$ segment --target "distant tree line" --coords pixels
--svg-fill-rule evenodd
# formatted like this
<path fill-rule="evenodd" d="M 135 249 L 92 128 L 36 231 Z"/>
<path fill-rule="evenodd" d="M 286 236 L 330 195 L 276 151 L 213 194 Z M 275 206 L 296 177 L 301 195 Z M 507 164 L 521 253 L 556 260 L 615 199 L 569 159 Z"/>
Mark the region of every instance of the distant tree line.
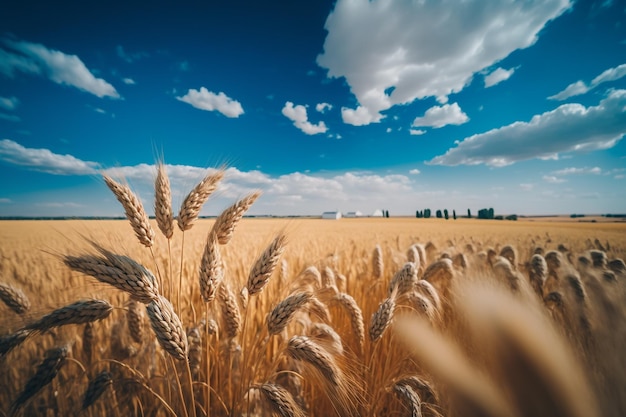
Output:
<path fill-rule="evenodd" d="M 479 210 L 477 218 L 480 219 L 512 220 L 517 220 L 517 215 L 513 214 L 512 215 L 504 216 L 500 215 L 496 216 L 493 208 L 485 208 Z M 425 209 L 423 210 L 416 210 L 416 218 L 431 218 L 431 209 Z M 443 218 L 447 220 L 450 218 L 448 209 L 442 210 L 435 210 L 435 218 Z M 472 218 L 472 214 L 470 209 L 468 207 L 466 218 Z M 452 217 L 455 221 L 457 218 L 456 210 L 452 210 Z"/>

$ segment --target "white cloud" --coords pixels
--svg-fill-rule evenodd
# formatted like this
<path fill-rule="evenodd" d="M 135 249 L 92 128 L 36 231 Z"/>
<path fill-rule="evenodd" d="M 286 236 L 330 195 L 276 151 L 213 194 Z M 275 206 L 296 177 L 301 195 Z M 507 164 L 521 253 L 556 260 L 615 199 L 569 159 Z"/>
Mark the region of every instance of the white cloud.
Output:
<path fill-rule="evenodd" d="M 15 109 L 19 103 L 19 100 L 15 97 L 0 97 L 0 108 L 11 111 Z"/>
<path fill-rule="evenodd" d="M 129 78 L 123 78 L 123 80 L 122 80 L 125 84 L 130 85 L 135 85 L 136 83 L 133 79 Z"/>
<path fill-rule="evenodd" d="M 603 83 L 617 80 L 626 76 L 626 64 L 621 64 L 619 66 L 605 70 L 599 75 L 593 79 L 589 85 L 580 80 L 569 85 L 562 91 L 547 98 L 554 100 L 559 100 L 561 101 L 571 97 L 584 94 Z"/>
<path fill-rule="evenodd" d="M 365 107 L 359 106 L 356 110 L 344 107 L 341 108 L 342 121 L 347 124 L 358 126 L 368 125 L 372 123 L 377 123 L 385 117 L 380 114 L 371 114 L 369 110 Z"/>
<path fill-rule="evenodd" d="M 587 93 L 591 89 L 582 81 L 578 81 L 569 85 L 562 91 L 552 96 L 548 97 L 548 99 L 555 100 L 564 100 L 570 97 L 580 95 Z"/>
<path fill-rule="evenodd" d="M 417 175 L 421 173 L 422 172 L 418 169 L 412 169 L 408 172 L 413 175 Z"/>
<path fill-rule="evenodd" d="M 331 104 L 327 103 L 323 102 L 325 103 L 318 103 L 316 106 L 316 111 L 323 113 L 327 110 L 332 110 L 333 106 Z"/>
<path fill-rule="evenodd" d="M 411 135 L 422 135 L 426 133 L 428 133 L 424 130 L 416 129 L 409 129 L 410 136 Z"/>
<path fill-rule="evenodd" d="M 405 104 L 428 97 L 436 97 L 442 105 L 451 93 L 457 93 L 470 83 L 474 75 L 500 61 L 516 50 L 529 47 L 537 41 L 539 33 L 547 22 L 561 15 L 572 3 L 568 0 L 531 1 L 519 3 L 493 0 L 486 2 L 461 2 L 452 7 L 446 2 L 429 2 L 423 1 L 401 2 L 389 0 L 338 0 L 325 25 L 328 34 L 325 40 L 323 53 L 316 58 L 318 65 L 328 70 L 328 77 L 344 77 L 358 102 L 357 109 L 342 108 L 344 122 L 358 126 L 378 122 L 384 117 L 381 112 L 399 104 Z"/>
<path fill-rule="evenodd" d="M 565 179 L 559 178 L 555 176 L 544 175 L 543 178 L 544 181 L 555 184 L 562 183 L 566 181 Z"/>
<path fill-rule="evenodd" d="M 421 127 L 425 126 L 429 127 L 440 128 L 447 125 L 458 125 L 463 124 L 469 121 L 468 117 L 461 109 L 457 103 L 450 104 L 446 104 L 442 106 L 434 106 L 428 109 L 423 117 L 418 117 L 414 119 L 412 126 L 415 127 Z"/>
<path fill-rule="evenodd" d="M 534 188 L 534 184 L 526 183 L 521 183 L 523 184 L 519 184 L 520 188 L 525 191 L 530 191 Z"/>
<path fill-rule="evenodd" d="M 565 168 L 560 170 L 554 171 L 552 174 L 560 176 L 578 174 L 593 174 L 597 175 L 602 173 L 601 168 L 597 167 L 590 168 L 586 167 L 582 168 L 568 167 L 570 168 Z"/>
<path fill-rule="evenodd" d="M 322 133 L 324 133 L 328 130 L 324 122 L 322 120 L 317 124 L 313 124 L 308 121 L 307 110 L 305 106 L 301 105 L 294 105 L 294 103 L 287 101 L 282 110 L 282 114 L 293 122 L 294 126 L 296 127 L 306 134 L 311 135 Z"/>
<path fill-rule="evenodd" d="M 204 87 L 201 87 L 199 91 L 194 89 L 189 89 L 186 95 L 179 97 L 175 97 L 179 100 L 187 103 L 200 110 L 213 111 L 217 111 L 230 118 L 236 118 L 243 114 L 244 110 L 239 102 L 227 96 L 222 92 L 216 94 L 208 90 Z"/>
<path fill-rule="evenodd" d="M 94 111 L 101 114 L 106 114 L 106 111 L 104 109 L 100 108 L 94 108 Z"/>
<path fill-rule="evenodd" d="M 3 204 L 7 204 L 12 203 L 12 200 L 8 198 L 0 198 L 0 203 Z"/>
<path fill-rule="evenodd" d="M 586 107 L 579 104 L 563 104 L 554 110 L 535 116 L 528 122 L 518 122 L 466 138 L 455 147 L 448 150 L 445 154 L 434 158 L 428 163 L 438 165 L 470 165 L 485 164 L 491 166 L 503 166 L 512 164 L 518 161 L 530 159 L 557 159 L 560 153 L 588 151 L 612 148 L 626 133 L 626 90 L 614 90 L 596 106 Z"/>
<path fill-rule="evenodd" d="M 28 167 L 37 171 L 58 175 L 92 175 L 97 173 L 98 164 L 94 162 L 84 161 L 78 159 L 71 155 L 64 155 L 56 154 L 47 149 L 26 148 L 18 143 L 8 139 L 4 139 L 0 141 L 0 160 L 12 164 Z"/>
<path fill-rule="evenodd" d="M 513 68 L 506 70 L 500 67 L 485 76 L 484 81 L 486 89 L 487 88 L 491 87 L 499 83 L 508 79 L 512 76 L 515 71 L 515 68 Z"/>
<path fill-rule="evenodd" d="M 15 41 L 5 39 L 4 42 L 12 51 L 3 50 L 0 54 L 0 71 L 11 78 L 17 71 L 27 73 L 43 75 L 56 83 L 72 86 L 100 97 L 120 98 L 119 94 L 113 86 L 101 78 L 96 78 L 76 55 L 68 55 L 62 52 L 47 48 L 43 45 L 22 41 Z"/>

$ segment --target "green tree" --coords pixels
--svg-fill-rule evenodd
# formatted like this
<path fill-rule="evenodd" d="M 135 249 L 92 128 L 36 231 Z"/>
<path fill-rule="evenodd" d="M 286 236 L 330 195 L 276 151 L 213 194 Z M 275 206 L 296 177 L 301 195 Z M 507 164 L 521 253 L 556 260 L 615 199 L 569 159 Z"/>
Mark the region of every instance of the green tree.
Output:
<path fill-rule="evenodd" d="M 449 214 L 447 209 L 444 209 L 444 217 L 447 221 L 449 218 Z"/>
<path fill-rule="evenodd" d="M 436 218 L 441 218 L 443 217 L 442 214 L 441 210 L 437 210 L 436 213 Z"/>

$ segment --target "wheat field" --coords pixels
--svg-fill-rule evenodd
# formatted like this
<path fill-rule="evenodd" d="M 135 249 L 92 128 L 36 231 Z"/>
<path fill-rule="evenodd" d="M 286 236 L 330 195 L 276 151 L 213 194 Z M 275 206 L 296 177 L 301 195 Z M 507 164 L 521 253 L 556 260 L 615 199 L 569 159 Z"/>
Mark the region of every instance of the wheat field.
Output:
<path fill-rule="evenodd" d="M 219 179 L 213 174 L 183 204 L 179 214 L 168 207 L 168 184 L 157 176 L 156 219 L 148 219 L 133 193 L 114 181 L 108 184 L 123 205 L 130 221 L 3 221 L 0 228 L 0 415 L 83 416 L 495 416 L 626 416 L 626 360 L 622 353 L 626 337 L 626 295 L 625 288 L 626 224 L 392 218 L 327 220 L 313 219 L 254 219 L 241 217 L 260 195 L 253 193 L 225 209 L 219 219 L 195 219 Z"/>

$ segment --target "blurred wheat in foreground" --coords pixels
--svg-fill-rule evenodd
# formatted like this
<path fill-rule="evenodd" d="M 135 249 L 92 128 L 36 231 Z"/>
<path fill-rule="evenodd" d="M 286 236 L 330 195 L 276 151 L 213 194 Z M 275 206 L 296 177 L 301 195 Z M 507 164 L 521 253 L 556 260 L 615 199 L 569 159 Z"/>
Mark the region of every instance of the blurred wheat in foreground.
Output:
<path fill-rule="evenodd" d="M 242 218 L 261 195 L 258 191 L 240 198 L 213 221 L 198 220 L 199 212 L 223 179 L 224 170 L 211 170 L 183 199 L 176 217 L 166 166 L 160 163 L 155 174 L 155 222 L 149 219 L 141 201 L 126 183 L 105 175 L 104 182 L 120 202 L 131 226 L 124 235 L 113 221 L 107 227 L 82 224 L 81 237 L 39 232 L 44 223 L 7 224 L 0 236 L 0 416 L 270 416 L 487 416 L 491 417 L 552 416 L 586 417 L 626 415 L 626 357 L 621 353 L 626 342 L 625 229 L 620 223 L 614 230 L 592 225 L 575 225 L 549 232 L 541 228 L 465 219 L 453 222 L 385 219 L 359 219 L 320 224 L 318 219 L 300 223 Z"/>

